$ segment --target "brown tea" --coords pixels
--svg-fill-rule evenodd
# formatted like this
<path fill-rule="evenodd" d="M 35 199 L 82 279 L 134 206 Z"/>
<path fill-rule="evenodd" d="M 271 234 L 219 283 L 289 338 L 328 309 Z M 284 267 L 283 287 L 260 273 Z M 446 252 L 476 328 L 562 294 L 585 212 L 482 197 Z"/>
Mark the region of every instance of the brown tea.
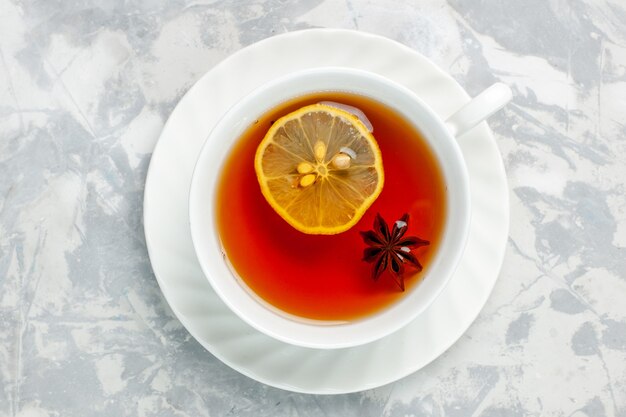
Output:
<path fill-rule="evenodd" d="M 237 274 L 252 291 L 271 305 L 289 314 L 310 319 L 325 320 L 353 320 L 365 317 L 388 306 L 404 295 L 392 277 L 382 275 L 377 281 L 371 278 L 372 265 L 362 260 L 365 244 L 359 232 L 370 230 L 377 212 L 391 224 L 407 212 L 410 217 L 407 234 L 429 240 L 430 244 L 413 251 L 426 271 L 441 239 L 446 213 L 446 190 L 442 173 L 434 154 L 420 133 L 397 112 L 369 98 L 346 93 L 322 92 L 295 99 L 269 111 L 248 128 L 234 147 L 222 169 L 217 198 L 217 227 L 226 255 Z M 309 235 L 296 230 L 277 214 L 263 197 L 255 172 L 254 161 L 256 150 L 272 123 L 281 117 L 304 106 L 321 101 L 333 101 L 357 107 L 365 113 L 374 127 L 373 133 L 382 154 L 385 177 L 382 193 L 356 225 L 347 231 L 336 235 Z M 404 280 L 407 292 L 418 283 L 423 272 L 408 268 Z"/>

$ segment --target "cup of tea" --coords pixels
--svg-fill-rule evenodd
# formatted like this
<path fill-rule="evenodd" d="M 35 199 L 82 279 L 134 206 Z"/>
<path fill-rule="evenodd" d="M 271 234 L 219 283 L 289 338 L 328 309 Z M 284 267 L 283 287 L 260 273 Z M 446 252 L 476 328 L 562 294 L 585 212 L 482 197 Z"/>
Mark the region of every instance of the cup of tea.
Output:
<path fill-rule="evenodd" d="M 230 109 L 208 135 L 194 169 L 189 198 L 190 227 L 194 248 L 203 272 L 216 293 L 233 312 L 254 328 L 285 343 L 319 349 L 345 348 L 375 341 L 407 325 L 433 302 L 451 278 L 462 257 L 471 221 L 469 176 L 457 138 L 506 104 L 512 96 L 509 87 L 496 83 L 446 120 L 441 119 L 411 90 L 377 74 L 351 68 L 323 67 L 287 74 L 254 90 Z"/>

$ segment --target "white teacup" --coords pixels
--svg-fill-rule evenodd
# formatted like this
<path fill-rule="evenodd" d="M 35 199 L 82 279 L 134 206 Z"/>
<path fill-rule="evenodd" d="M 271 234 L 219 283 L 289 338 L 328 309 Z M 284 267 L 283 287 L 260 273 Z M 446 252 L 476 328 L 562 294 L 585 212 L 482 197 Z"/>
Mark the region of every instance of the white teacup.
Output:
<path fill-rule="evenodd" d="M 443 289 L 453 274 L 462 256 L 469 230 L 470 220 L 470 193 L 468 172 L 456 138 L 501 108 L 511 97 L 511 90 L 503 84 L 495 84 L 473 100 L 446 121 L 441 120 L 419 97 L 407 88 L 376 74 L 354 69 L 330 67 L 314 69 L 293 73 L 265 84 L 248 95 L 229 110 L 216 125 L 205 142 L 195 168 L 191 185 L 189 202 L 191 235 L 199 262 L 212 287 L 230 309 L 246 322 L 263 333 L 290 344 L 315 348 L 341 348 L 364 344 L 381 338 L 406 325 L 429 306 Z M 216 225 L 216 197 L 218 180 L 225 160 L 233 146 L 253 121 L 266 112 L 291 99 L 322 91 L 348 92 L 368 97 L 386 105 L 401 114 L 419 130 L 437 157 L 446 185 L 447 210 L 443 236 L 436 254 L 422 273 L 421 282 L 408 291 L 402 298 L 384 310 L 362 319 L 346 322 L 328 322 L 302 319 L 288 315 L 269 305 L 254 294 L 230 267 L 221 244 Z"/>

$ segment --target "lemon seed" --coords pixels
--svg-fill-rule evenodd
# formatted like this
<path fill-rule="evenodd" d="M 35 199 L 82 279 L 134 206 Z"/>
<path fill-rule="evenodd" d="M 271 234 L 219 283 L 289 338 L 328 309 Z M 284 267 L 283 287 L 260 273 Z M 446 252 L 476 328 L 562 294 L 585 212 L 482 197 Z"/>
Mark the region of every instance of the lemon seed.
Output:
<path fill-rule="evenodd" d="M 307 174 L 311 173 L 314 169 L 313 165 L 307 162 L 300 162 L 297 167 L 297 172 L 300 174 Z"/>
<path fill-rule="evenodd" d="M 334 156 L 331 162 L 331 164 L 335 169 L 339 169 L 340 170 L 349 168 L 351 163 L 351 158 L 349 155 L 340 152 Z"/>
<path fill-rule="evenodd" d="M 314 148 L 314 154 L 317 160 L 319 161 L 323 161 L 326 155 L 327 148 L 325 143 L 319 140 L 315 143 Z"/>
<path fill-rule="evenodd" d="M 311 185 L 315 182 L 316 178 L 316 175 L 312 174 L 308 174 L 306 175 L 305 175 L 300 179 L 299 184 L 302 187 L 307 187 Z"/>

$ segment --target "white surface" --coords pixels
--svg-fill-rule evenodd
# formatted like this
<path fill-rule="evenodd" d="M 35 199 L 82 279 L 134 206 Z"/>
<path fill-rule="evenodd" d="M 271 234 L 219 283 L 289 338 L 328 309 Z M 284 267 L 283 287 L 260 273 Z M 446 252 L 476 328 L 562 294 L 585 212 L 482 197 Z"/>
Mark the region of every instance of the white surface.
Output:
<path fill-rule="evenodd" d="M 189 202 L 190 229 L 196 255 L 203 271 L 212 287 L 220 297 L 239 317 L 258 330 L 279 340 L 296 345 L 314 348 L 341 348 L 362 345 L 387 336 L 410 322 L 430 305 L 447 284 L 461 259 L 468 235 L 470 222 L 470 197 L 468 172 L 459 146 L 442 121 L 423 101 L 410 90 L 376 74 L 348 68 L 326 67 L 292 73 L 262 86 L 231 108 L 212 130 L 200 153 L 192 179 Z M 372 98 L 396 110 L 421 131 L 438 159 L 446 183 L 446 222 L 436 255 L 421 274 L 421 282 L 403 295 L 402 299 L 381 312 L 361 320 L 336 322 L 306 320 L 281 312 L 259 298 L 233 274 L 218 235 L 215 200 L 223 162 L 238 139 L 252 123 L 270 109 L 298 97 L 321 91 L 344 91 Z M 202 102 L 193 105 L 202 108 Z"/>
<path fill-rule="evenodd" d="M 561 2 L 483 1 L 407 0 L 354 1 L 324 0 L 288 2 L 281 0 L 234 1 L 160 0 L 123 2 L 0 0 L 0 350 L 0 416 L 227 416 L 247 417 L 568 416 L 624 416 L 626 408 L 626 149 L 624 122 L 626 103 L 626 2 L 621 0 Z M 352 395 L 317 396 L 296 394 L 259 383 L 234 371 L 201 347 L 168 308 L 150 265 L 143 235 L 142 209 L 146 172 L 154 146 L 176 103 L 200 77 L 232 53 L 263 38 L 308 27 L 356 28 L 389 37 L 430 58 L 473 96 L 497 81 L 511 85 L 515 99 L 488 122 L 504 160 L 509 187 L 511 222 L 504 263 L 491 296 L 472 325 L 452 347 L 422 370 L 386 386 Z"/>
<path fill-rule="evenodd" d="M 508 195 L 502 162 L 495 141 L 484 123 L 464 136 L 460 144 L 470 173 L 473 216 L 469 239 L 464 258 L 450 283 L 431 307 L 405 328 L 379 341 L 360 347 L 328 351 L 296 347 L 279 342 L 254 330 L 232 313 L 219 299 L 203 276 L 194 254 L 188 229 L 187 198 L 193 165 L 205 137 L 217 120 L 229 107 L 254 88 L 270 79 L 295 70 L 323 65 L 350 66 L 381 74 L 413 90 L 443 119 L 470 100 L 459 85 L 416 52 L 387 39 L 361 33 L 336 30 L 313 30 L 291 33 L 268 39 L 237 52 L 205 75 L 183 98 L 168 120 L 153 155 L 146 185 L 144 205 L 144 226 L 152 265 L 163 292 L 174 312 L 189 331 L 204 347 L 231 367 L 261 382 L 289 390 L 314 393 L 339 393 L 363 390 L 391 382 L 416 371 L 437 357 L 459 338 L 475 318 L 486 301 L 497 277 L 503 257 L 508 228 Z M 291 57 L 291 61 L 278 66 L 266 58 L 275 54 Z"/>

